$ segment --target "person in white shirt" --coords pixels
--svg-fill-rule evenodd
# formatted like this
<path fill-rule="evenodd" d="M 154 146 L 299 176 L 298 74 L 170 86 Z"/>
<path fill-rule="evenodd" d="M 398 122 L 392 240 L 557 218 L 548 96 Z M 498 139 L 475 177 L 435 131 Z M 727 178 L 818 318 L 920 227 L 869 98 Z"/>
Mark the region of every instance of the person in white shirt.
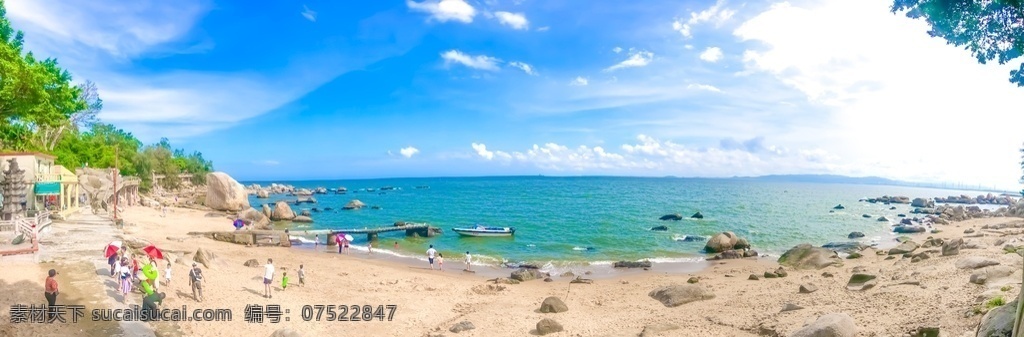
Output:
<path fill-rule="evenodd" d="M 430 265 L 430 269 L 433 270 L 434 268 L 434 262 L 435 256 L 437 252 L 436 251 L 433 247 L 433 245 L 430 245 L 429 248 L 426 253 L 427 253 L 428 261 Z"/>
<path fill-rule="evenodd" d="M 466 271 L 470 271 L 471 269 L 471 255 L 469 251 L 466 251 L 465 257 Z"/>
<path fill-rule="evenodd" d="M 265 268 L 264 280 L 265 290 L 265 298 L 272 298 L 271 288 L 271 284 L 273 280 L 274 270 L 272 259 L 268 259 Z"/>

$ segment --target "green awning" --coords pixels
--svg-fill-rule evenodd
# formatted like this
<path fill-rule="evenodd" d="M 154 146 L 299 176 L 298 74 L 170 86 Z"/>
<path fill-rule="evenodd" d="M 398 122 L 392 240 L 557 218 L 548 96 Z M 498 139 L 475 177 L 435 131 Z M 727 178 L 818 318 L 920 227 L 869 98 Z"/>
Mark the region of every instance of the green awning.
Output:
<path fill-rule="evenodd" d="M 61 187 L 59 182 L 41 182 L 35 184 L 34 191 L 35 195 L 60 195 L 60 187 Z"/>

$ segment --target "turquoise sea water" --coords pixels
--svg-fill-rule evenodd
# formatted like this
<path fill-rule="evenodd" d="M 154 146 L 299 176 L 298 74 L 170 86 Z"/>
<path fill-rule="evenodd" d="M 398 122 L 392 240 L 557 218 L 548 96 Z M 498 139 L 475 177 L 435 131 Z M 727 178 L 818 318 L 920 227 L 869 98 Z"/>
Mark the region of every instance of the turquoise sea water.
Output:
<path fill-rule="evenodd" d="M 375 247 L 393 250 L 394 241 L 399 243 L 398 255 L 421 256 L 430 243 L 452 261 L 459 261 L 467 249 L 485 263 L 518 262 L 559 265 L 604 264 L 617 260 L 690 261 L 706 257 L 701 252 L 704 242 L 683 242 L 678 239 L 685 235 L 710 236 L 723 231 L 732 231 L 745 238 L 761 253 L 778 254 L 799 243 L 806 242 L 818 245 L 835 241 L 847 241 L 847 234 L 854 230 L 866 233 L 865 242 L 886 242 L 895 237 L 890 231 L 890 223 L 876 221 L 880 215 L 899 222 L 898 212 L 913 216 L 909 205 L 888 205 L 857 202 L 861 198 L 895 195 L 913 197 L 933 197 L 965 194 L 973 196 L 985 193 L 896 186 L 763 182 L 729 179 L 642 178 L 613 177 L 489 177 L 485 178 L 442 178 L 280 182 L 302 188 L 349 188 L 346 195 L 314 195 L 319 203 L 292 206 L 295 210 L 330 207 L 335 210 L 312 213 L 314 224 L 277 223 L 278 227 L 300 229 L 336 229 L 390 226 L 396 221 L 423 222 L 445 229 L 444 235 L 428 238 L 409 238 L 401 231 L 381 234 Z M 477 224 L 517 228 L 516 236 L 508 238 L 479 238 L 459 237 L 451 228 Z M 352 198 L 383 209 L 340 210 Z M 249 198 L 253 207 L 281 200 L 295 200 L 294 196 L 272 195 L 270 199 Z M 677 212 L 687 218 L 681 221 L 659 221 L 660 216 Z M 355 235 L 355 246 L 366 245 L 366 235 Z M 651 226 L 668 225 L 668 232 L 650 231 Z M 705 216 L 703 220 L 688 219 L 697 210 Z M 835 204 L 843 204 L 847 209 L 829 212 Z M 377 192 L 352 192 L 363 188 L 377 188 Z M 401 188 L 380 194 L 379 187 Z M 244 182 L 267 186 L 271 182 Z M 425 184 L 430 189 L 414 189 Z"/>

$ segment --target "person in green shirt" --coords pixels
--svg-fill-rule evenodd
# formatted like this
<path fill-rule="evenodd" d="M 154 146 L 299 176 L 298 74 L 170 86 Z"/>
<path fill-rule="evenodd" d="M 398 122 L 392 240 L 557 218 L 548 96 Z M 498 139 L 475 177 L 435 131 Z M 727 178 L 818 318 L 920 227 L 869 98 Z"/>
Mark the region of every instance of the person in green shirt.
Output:
<path fill-rule="evenodd" d="M 289 278 L 288 277 L 287 272 L 283 272 L 282 281 L 282 290 L 286 289 L 287 287 Z"/>

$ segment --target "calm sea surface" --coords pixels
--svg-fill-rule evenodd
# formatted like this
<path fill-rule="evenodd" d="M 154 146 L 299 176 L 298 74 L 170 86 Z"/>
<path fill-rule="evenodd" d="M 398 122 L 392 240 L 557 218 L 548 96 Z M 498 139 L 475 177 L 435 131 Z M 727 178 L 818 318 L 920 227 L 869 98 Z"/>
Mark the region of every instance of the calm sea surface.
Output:
<path fill-rule="evenodd" d="M 292 207 L 296 210 L 318 208 L 322 211 L 312 213 L 314 224 L 276 223 L 279 228 L 310 229 L 337 229 L 391 226 L 395 221 L 424 222 L 444 229 L 444 235 L 428 238 L 409 238 L 401 231 L 381 234 L 377 246 L 393 251 L 394 241 L 399 243 L 398 255 L 420 256 L 430 243 L 453 261 L 459 261 L 465 251 L 470 251 L 484 263 L 527 262 L 543 265 L 603 265 L 611 261 L 649 259 L 660 262 L 700 260 L 704 242 L 682 242 L 681 237 L 688 235 L 710 236 L 723 231 L 732 231 L 745 238 L 761 253 L 778 254 L 799 243 L 806 242 L 818 245 L 834 241 L 845 241 L 848 233 L 858 231 L 866 233 L 865 242 L 891 241 L 890 223 L 875 220 L 881 215 L 898 222 L 897 213 L 912 215 L 910 205 L 888 205 L 857 202 L 861 198 L 895 195 L 913 197 L 931 197 L 966 194 L 973 196 L 985 193 L 909 187 L 835 184 L 758 182 L 729 179 L 639 178 L 615 177 L 489 177 L 485 178 L 418 178 L 400 179 L 278 182 L 302 188 L 348 188 L 347 195 L 315 195 L 318 203 Z M 461 237 L 450 228 L 477 224 L 517 228 L 515 236 L 508 238 L 483 238 Z M 345 211 L 340 208 L 353 199 L 382 208 Z M 272 195 L 270 199 L 249 198 L 253 207 L 281 200 L 295 200 L 294 196 Z M 681 221 L 659 221 L 660 216 L 677 212 L 687 218 Z M 366 245 L 366 235 L 354 235 L 357 247 Z M 688 218 L 698 210 L 706 217 L 701 220 Z M 663 232 L 649 229 L 659 225 L 667 225 L 670 230 Z M 829 212 L 837 203 L 846 206 L 845 210 Z M 379 188 L 385 186 L 399 188 L 380 194 Z M 377 192 L 352 192 L 373 187 Z M 266 185 L 270 182 L 244 182 Z M 415 189 L 423 184 L 430 189 Z"/>

